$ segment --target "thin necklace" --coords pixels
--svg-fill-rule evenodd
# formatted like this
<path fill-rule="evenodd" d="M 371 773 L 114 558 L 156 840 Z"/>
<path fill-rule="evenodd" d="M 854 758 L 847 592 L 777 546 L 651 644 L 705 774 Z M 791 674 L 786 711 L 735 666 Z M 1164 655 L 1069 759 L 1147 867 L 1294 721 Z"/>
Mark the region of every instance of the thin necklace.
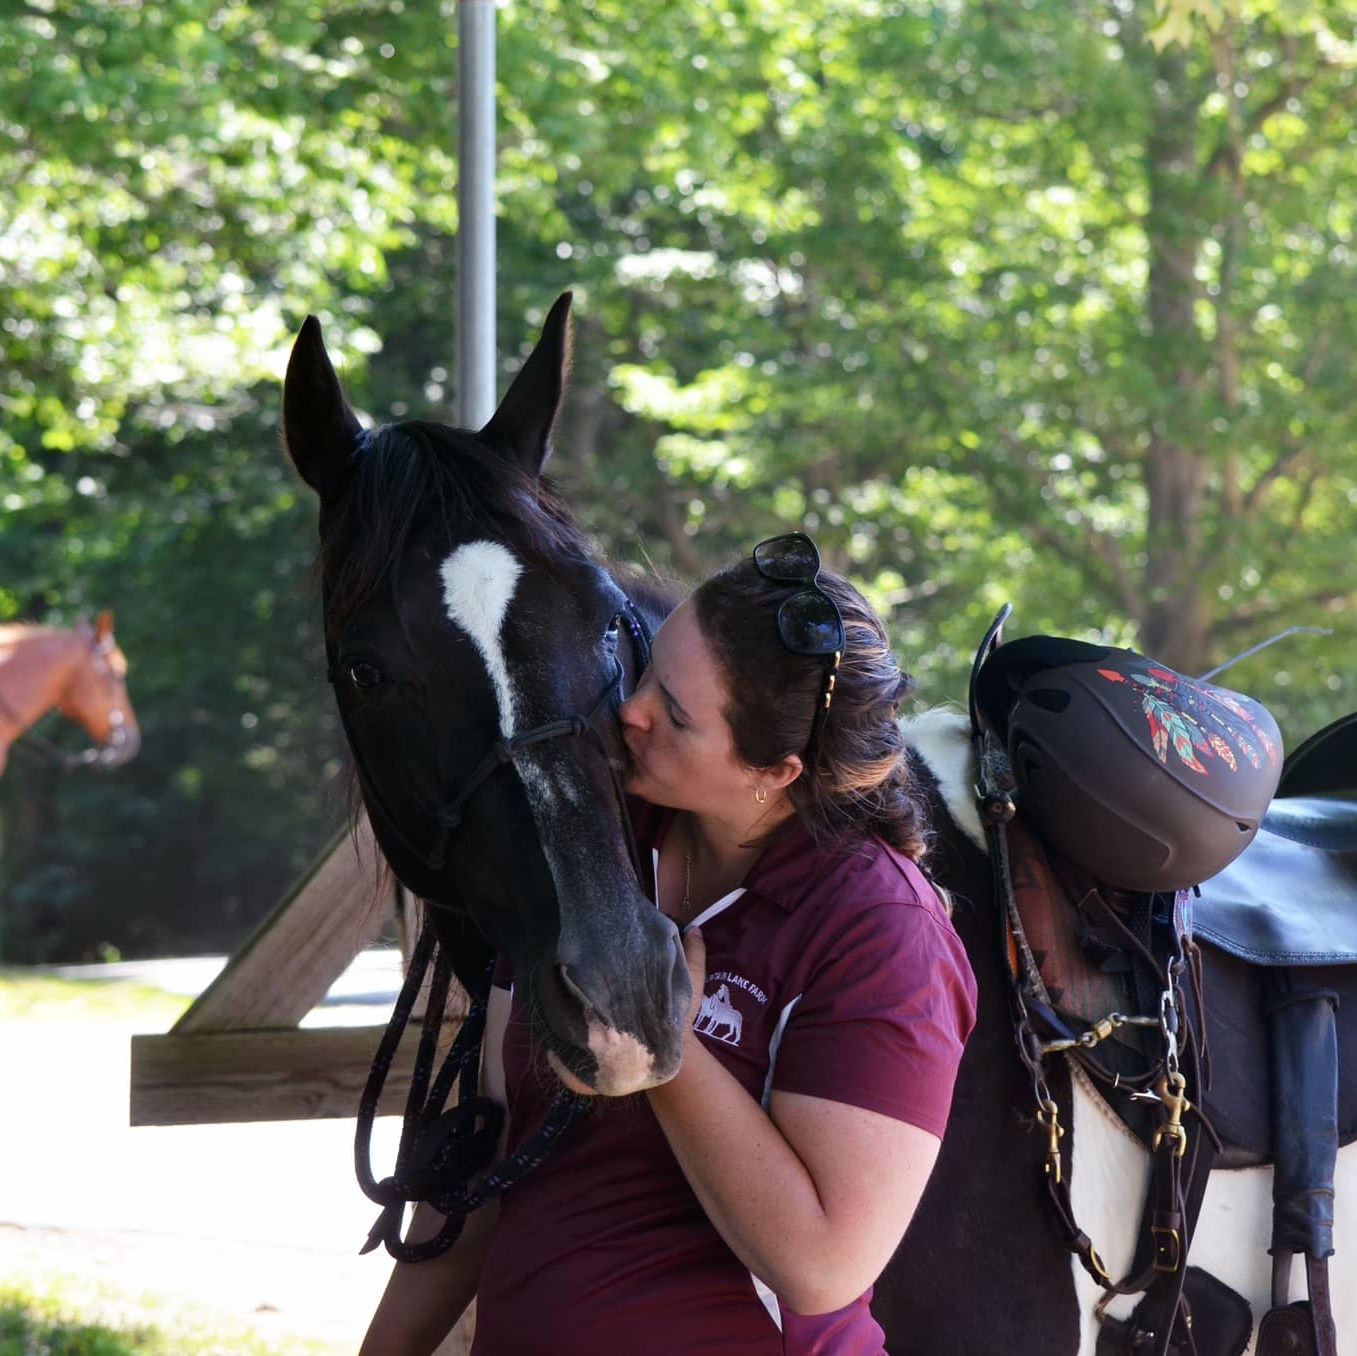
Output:
<path fill-rule="evenodd" d="M 691 815 L 683 824 L 685 840 L 684 863 L 684 883 L 680 917 L 686 922 L 692 912 L 691 893 L 692 870 L 694 850 L 694 828 Z"/>
<path fill-rule="evenodd" d="M 684 888 L 681 911 L 686 919 L 691 907 L 690 897 L 692 861 L 693 853 L 690 833 L 688 842 L 685 847 L 684 880 Z"/>

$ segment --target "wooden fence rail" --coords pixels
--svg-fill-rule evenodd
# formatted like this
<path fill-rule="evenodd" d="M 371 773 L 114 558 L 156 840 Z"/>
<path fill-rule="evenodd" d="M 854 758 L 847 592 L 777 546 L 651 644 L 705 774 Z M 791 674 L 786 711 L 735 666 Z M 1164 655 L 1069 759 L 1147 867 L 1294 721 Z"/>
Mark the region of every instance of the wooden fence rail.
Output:
<path fill-rule="evenodd" d="M 162 1125 L 353 1116 L 383 1027 L 298 1027 L 357 955 L 379 935 L 397 902 L 395 886 L 383 887 L 382 859 L 365 818 L 354 833 L 339 834 L 167 1034 L 132 1037 L 129 1118 L 131 1125 Z M 419 1028 L 414 1022 L 394 1061 L 381 1107 L 382 1114 L 399 1114 L 408 1085 Z M 452 1039 L 456 1024 L 448 1023 L 441 1039 Z"/>

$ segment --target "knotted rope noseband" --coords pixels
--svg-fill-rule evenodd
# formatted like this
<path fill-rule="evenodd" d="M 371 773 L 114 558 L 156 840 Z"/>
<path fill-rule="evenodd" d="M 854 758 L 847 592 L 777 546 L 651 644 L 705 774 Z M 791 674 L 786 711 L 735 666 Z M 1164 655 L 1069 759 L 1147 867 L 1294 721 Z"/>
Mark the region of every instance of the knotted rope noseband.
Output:
<path fill-rule="evenodd" d="M 416 1262 L 442 1254 L 457 1241 L 468 1214 L 512 1185 L 544 1159 L 564 1132 L 592 1108 L 593 1099 L 560 1088 L 542 1126 L 520 1150 L 472 1181 L 493 1157 L 503 1125 L 504 1109 L 478 1093 L 478 1077 L 492 967 L 488 967 L 470 996 L 470 1008 L 436 1078 L 432 1078 L 437 1034 L 452 978 L 452 961 L 426 919 L 410 960 L 407 976 L 371 1068 L 358 1113 L 355 1142 L 355 1168 L 361 1190 L 382 1209 L 361 1252 L 368 1252 L 381 1243 L 399 1261 Z M 619 708 L 626 668 L 615 656 L 613 674 L 586 714 L 572 714 L 496 741 L 456 794 L 432 813 L 438 833 L 428 853 L 409 840 L 378 794 L 340 703 L 340 714 L 369 812 L 402 849 L 430 871 L 444 870 L 450 838 L 460 824 L 465 805 L 499 768 L 514 761 L 523 749 L 559 738 L 590 736 L 608 767 L 634 869 L 641 880 L 642 870 L 619 774 L 594 723 L 603 707 Z M 371 1170 L 371 1134 L 384 1083 L 433 959 L 435 964 L 393 1174 L 378 1181 Z M 436 1236 L 421 1243 L 408 1243 L 400 1237 L 406 1204 L 426 1201 L 447 1218 Z M 627 625 L 642 670 L 649 664 L 650 634 L 631 599 L 624 597 L 615 622 Z M 455 1082 L 459 1093 L 456 1107 L 442 1110 Z M 335 678 L 335 654 L 327 645 L 330 682 Z M 433 907 L 455 908 L 447 900 L 426 900 Z"/>

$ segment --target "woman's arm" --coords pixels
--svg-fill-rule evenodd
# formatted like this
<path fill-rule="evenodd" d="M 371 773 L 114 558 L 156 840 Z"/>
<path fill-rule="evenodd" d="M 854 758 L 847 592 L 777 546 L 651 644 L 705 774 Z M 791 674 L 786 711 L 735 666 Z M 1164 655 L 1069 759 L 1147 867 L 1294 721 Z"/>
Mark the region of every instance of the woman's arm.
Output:
<path fill-rule="evenodd" d="M 362 1343 L 359 1356 L 431 1356 L 453 1327 L 476 1295 L 482 1263 L 500 1212 L 497 1198 L 470 1214 L 456 1243 L 443 1255 L 418 1263 L 397 1262 Z M 509 992 L 492 987 L 488 1004 L 482 1055 L 481 1089 L 485 1096 L 502 1105 L 507 1104 L 503 1066 L 503 1039 L 510 1003 Z M 433 1237 L 442 1226 L 445 1217 L 425 1204 L 418 1205 L 408 1233 L 412 1242 Z M 504 1156 L 507 1125 L 496 1151 L 496 1159 Z"/>
<path fill-rule="evenodd" d="M 498 1216 L 499 1200 L 492 1200 L 469 1216 L 455 1245 L 442 1255 L 419 1263 L 397 1262 L 366 1333 L 359 1356 L 432 1356 L 475 1296 L 481 1265 Z M 444 1217 L 423 1203 L 417 1207 L 408 1235 L 413 1242 L 432 1237 L 443 1224 Z"/>
<path fill-rule="evenodd" d="M 701 1043 L 689 1026 L 680 1074 L 646 1094 L 680 1165 L 712 1223 L 741 1261 L 794 1311 L 805 1314 L 831 1312 L 851 1302 L 873 1284 L 904 1234 L 936 1161 L 941 1141 L 926 1130 L 875 1112 L 812 1096 L 774 1092 L 767 1113 Z M 684 941 L 698 996 L 703 988 L 706 949 L 690 929 Z"/>

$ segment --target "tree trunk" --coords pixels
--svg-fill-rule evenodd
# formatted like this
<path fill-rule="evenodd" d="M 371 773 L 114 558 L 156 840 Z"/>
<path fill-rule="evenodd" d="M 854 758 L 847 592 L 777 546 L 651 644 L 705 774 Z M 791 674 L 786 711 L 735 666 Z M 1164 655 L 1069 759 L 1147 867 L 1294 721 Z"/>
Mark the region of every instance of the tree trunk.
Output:
<path fill-rule="evenodd" d="M 1209 586 L 1202 576 L 1199 538 L 1210 465 L 1199 445 L 1199 406 L 1210 361 L 1197 332 L 1194 310 L 1198 294 L 1195 270 L 1199 239 L 1198 109 L 1189 87 L 1182 54 L 1170 53 L 1158 59 L 1153 125 L 1147 148 L 1149 275 L 1147 302 L 1150 334 L 1149 361 L 1157 393 L 1145 462 L 1145 483 L 1148 499 L 1146 586 L 1140 621 L 1140 643 L 1145 652 L 1186 672 L 1205 670 L 1211 609 Z"/>

